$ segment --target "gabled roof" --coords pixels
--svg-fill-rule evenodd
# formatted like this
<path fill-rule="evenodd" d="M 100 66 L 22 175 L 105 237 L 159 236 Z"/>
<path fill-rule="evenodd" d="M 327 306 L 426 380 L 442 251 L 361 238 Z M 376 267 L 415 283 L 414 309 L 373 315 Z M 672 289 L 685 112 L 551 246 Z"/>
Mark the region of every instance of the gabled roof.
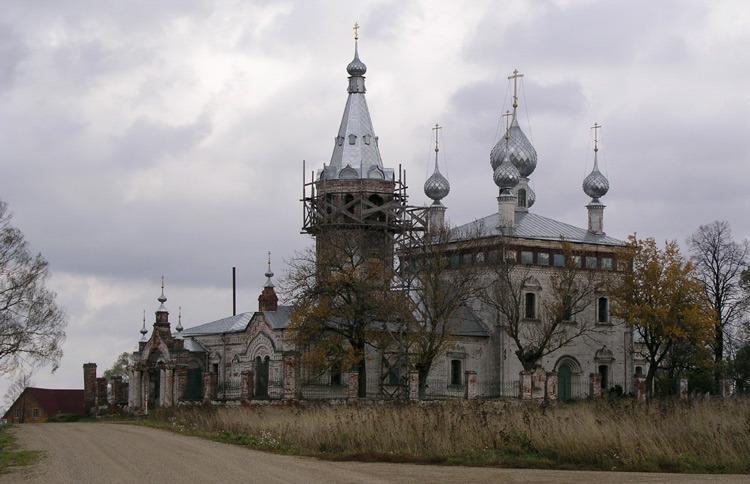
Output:
<path fill-rule="evenodd" d="M 616 246 L 626 246 L 624 241 L 605 235 L 596 235 L 585 229 L 577 227 L 529 212 L 515 211 L 515 225 L 506 236 L 528 239 L 559 241 L 563 239 L 569 242 Z M 458 232 L 467 236 L 479 235 L 488 237 L 501 235 L 499 227 L 500 223 L 498 212 L 488 216 L 463 225 L 457 228 Z"/>
<path fill-rule="evenodd" d="M 181 333 L 183 337 L 241 332 L 246 330 L 256 312 L 246 312 L 194 327 L 186 329 Z M 274 329 L 282 329 L 286 328 L 289 322 L 289 314 L 291 310 L 291 306 L 283 306 L 279 305 L 276 311 L 261 311 L 270 326 Z"/>
<path fill-rule="evenodd" d="M 48 417 L 53 417 L 61 413 L 84 415 L 86 414 L 84 407 L 84 390 L 68 389 L 48 389 L 32 387 L 27 387 L 23 393 L 29 392 L 39 405 Z M 8 414 L 4 415 L 7 419 Z"/>
<path fill-rule="evenodd" d="M 476 314 L 467 306 L 461 306 L 459 311 L 458 320 L 459 324 L 457 334 L 460 336 L 489 337 L 489 334 Z"/>

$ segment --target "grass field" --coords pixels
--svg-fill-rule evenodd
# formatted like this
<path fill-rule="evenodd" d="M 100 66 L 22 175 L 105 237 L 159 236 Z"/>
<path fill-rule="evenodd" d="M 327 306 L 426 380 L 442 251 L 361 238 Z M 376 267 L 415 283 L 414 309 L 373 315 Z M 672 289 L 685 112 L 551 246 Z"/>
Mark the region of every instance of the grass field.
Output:
<path fill-rule="evenodd" d="M 35 463 L 40 458 L 40 452 L 36 451 L 24 451 L 18 450 L 14 437 L 8 432 L 9 426 L 3 424 L 0 428 L 0 474 L 7 472 L 11 467 L 24 466 Z"/>
<path fill-rule="evenodd" d="M 451 401 L 420 405 L 344 406 L 309 405 L 303 406 L 264 406 L 225 408 L 205 407 L 185 407 L 153 413 L 149 417 L 150 424 L 262 449 L 327 458 L 375 461 L 438 463 L 452 465 L 482 465 L 546 468 L 688 472 L 750 473 L 750 401 L 741 399 L 683 402 L 665 401 L 641 402 L 623 399 L 598 402 L 585 402 L 545 407 L 512 403 Z"/>

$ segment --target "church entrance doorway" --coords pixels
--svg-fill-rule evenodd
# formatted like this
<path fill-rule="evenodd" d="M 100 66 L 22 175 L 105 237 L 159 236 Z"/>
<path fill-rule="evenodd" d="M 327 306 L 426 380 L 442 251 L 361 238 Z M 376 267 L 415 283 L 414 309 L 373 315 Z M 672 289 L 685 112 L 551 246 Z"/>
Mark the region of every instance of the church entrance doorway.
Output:
<path fill-rule="evenodd" d="M 160 377 L 161 371 L 157 369 L 150 372 L 149 377 L 149 401 L 148 403 L 150 408 L 156 408 L 159 406 L 160 398 Z"/>
<path fill-rule="evenodd" d="M 562 364 L 558 370 L 558 399 L 562 401 L 566 401 L 571 400 L 572 396 L 571 391 L 572 370 L 568 364 Z"/>
<path fill-rule="evenodd" d="M 255 394 L 257 398 L 268 398 L 269 369 L 270 363 L 270 359 L 267 355 L 264 359 L 259 356 L 256 359 L 256 385 Z"/>
<path fill-rule="evenodd" d="M 202 395 L 201 394 L 202 381 L 201 374 L 201 369 L 198 367 L 194 368 L 189 368 L 187 372 L 187 381 L 185 393 L 185 400 L 200 400 Z"/>

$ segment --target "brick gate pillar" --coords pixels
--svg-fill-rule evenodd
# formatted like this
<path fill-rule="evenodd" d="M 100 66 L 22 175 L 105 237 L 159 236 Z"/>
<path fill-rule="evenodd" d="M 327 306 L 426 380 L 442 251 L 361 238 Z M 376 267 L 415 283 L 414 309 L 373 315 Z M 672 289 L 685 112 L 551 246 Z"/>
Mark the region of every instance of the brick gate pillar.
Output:
<path fill-rule="evenodd" d="M 634 378 L 636 394 L 636 398 L 639 400 L 645 400 L 647 395 L 646 386 L 646 378 L 642 376 L 636 376 Z"/>
<path fill-rule="evenodd" d="M 679 399 L 683 401 L 687 401 L 689 397 L 688 388 L 688 379 L 685 377 L 679 377 L 677 381 L 678 389 L 678 393 Z"/>
<path fill-rule="evenodd" d="M 465 371 L 465 375 L 466 389 L 465 398 L 469 400 L 475 399 L 478 397 L 477 380 L 477 371 Z"/>
<path fill-rule="evenodd" d="M 419 400 L 419 372 L 414 370 L 408 372 L 408 396 L 410 401 L 415 402 Z"/>
<path fill-rule="evenodd" d="M 530 401 L 532 398 L 532 388 L 531 373 L 526 371 L 521 371 L 519 374 L 519 396 L 521 400 L 526 401 Z"/>
<path fill-rule="evenodd" d="M 547 373 L 547 377 L 545 387 L 545 402 L 557 402 L 557 372 L 553 371 Z"/>
<path fill-rule="evenodd" d="M 284 389 L 283 400 L 294 400 L 298 398 L 298 372 L 299 368 L 298 363 L 298 357 L 296 353 L 291 352 L 284 355 L 284 378 L 283 387 Z"/>
<path fill-rule="evenodd" d="M 725 377 L 719 378 L 719 393 L 722 398 L 727 398 L 731 397 L 732 392 L 731 391 L 731 386 L 732 380 Z"/>
<path fill-rule="evenodd" d="M 601 374 L 597 373 L 590 373 L 590 387 L 589 398 L 597 400 L 600 400 L 602 395 L 601 388 L 602 378 Z"/>
<path fill-rule="evenodd" d="M 348 372 L 348 401 L 355 404 L 358 400 L 359 386 L 359 376 L 358 372 Z"/>

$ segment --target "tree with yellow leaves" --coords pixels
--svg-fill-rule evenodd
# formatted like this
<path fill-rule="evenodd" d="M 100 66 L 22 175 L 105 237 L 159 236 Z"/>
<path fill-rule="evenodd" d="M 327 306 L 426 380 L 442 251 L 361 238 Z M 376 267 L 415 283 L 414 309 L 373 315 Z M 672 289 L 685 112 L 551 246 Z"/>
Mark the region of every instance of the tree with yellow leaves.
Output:
<path fill-rule="evenodd" d="M 614 283 L 612 290 L 614 302 L 613 313 L 632 326 L 640 339 L 639 350 L 649 363 L 646 379 L 647 394 L 652 395 L 654 375 L 662 362 L 675 344 L 686 342 L 698 346 L 705 346 L 715 330 L 716 320 L 706 302 L 702 285 L 695 277 L 693 265 L 684 260 L 675 241 L 667 242 L 663 249 L 659 249 L 653 237 L 641 240 L 632 235 L 629 239 L 625 256 L 630 265 L 630 270 Z"/>

